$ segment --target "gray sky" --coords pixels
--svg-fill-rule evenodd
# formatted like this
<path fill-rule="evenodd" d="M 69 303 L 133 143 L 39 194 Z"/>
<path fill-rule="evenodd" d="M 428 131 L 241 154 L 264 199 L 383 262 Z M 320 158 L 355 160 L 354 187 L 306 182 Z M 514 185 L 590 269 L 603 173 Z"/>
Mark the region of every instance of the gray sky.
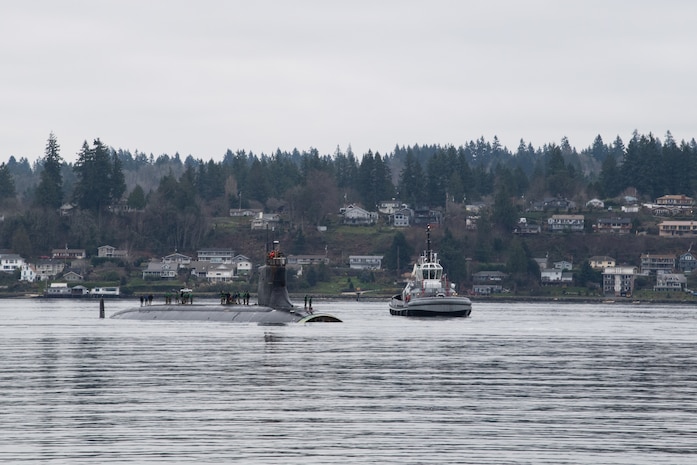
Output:
<path fill-rule="evenodd" d="M 522 139 L 536 147 L 566 138 L 579 150 L 590 145 L 599 133 L 608 144 L 619 135 L 626 143 L 634 130 L 663 138 L 669 129 L 677 140 L 697 138 L 697 1 L 464 1 L 337 1 L 91 0 L 0 0 L 0 162 L 12 155 L 33 161 L 42 156 L 50 131 L 57 136 L 63 158 L 72 162 L 84 141 L 97 138 L 118 149 L 220 160 L 227 149 L 269 154 L 276 150 L 317 148 L 324 155 L 351 147 L 358 156 L 368 151 L 388 153 L 397 145 L 429 144 L 460 145 L 482 136 L 491 142 L 494 136 L 513 151 Z"/>

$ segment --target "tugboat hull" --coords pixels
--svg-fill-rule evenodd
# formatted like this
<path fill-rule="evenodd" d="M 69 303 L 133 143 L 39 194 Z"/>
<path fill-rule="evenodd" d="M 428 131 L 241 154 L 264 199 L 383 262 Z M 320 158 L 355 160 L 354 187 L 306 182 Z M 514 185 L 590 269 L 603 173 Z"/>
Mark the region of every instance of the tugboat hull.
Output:
<path fill-rule="evenodd" d="M 401 294 L 393 297 L 389 305 L 391 315 L 415 317 L 469 317 L 471 313 L 471 301 L 465 297 L 431 297 L 414 299 L 405 304 L 401 298 Z"/>

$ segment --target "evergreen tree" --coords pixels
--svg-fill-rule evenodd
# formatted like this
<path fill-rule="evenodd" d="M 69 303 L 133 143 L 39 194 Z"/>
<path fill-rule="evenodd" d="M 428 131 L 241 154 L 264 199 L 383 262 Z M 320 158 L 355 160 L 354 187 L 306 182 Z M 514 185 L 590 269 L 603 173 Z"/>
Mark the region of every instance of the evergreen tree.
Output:
<path fill-rule="evenodd" d="M 63 180 L 61 172 L 62 166 L 62 159 L 60 155 L 60 147 L 54 134 L 50 133 L 45 151 L 45 155 L 42 161 L 43 169 L 40 176 L 40 181 L 37 187 L 34 198 L 34 203 L 36 206 L 56 209 L 62 205 L 63 197 Z"/>
<path fill-rule="evenodd" d="M 126 190 L 126 186 L 125 177 L 122 170 L 122 164 L 120 158 L 114 153 L 112 157 L 112 162 L 110 182 L 110 202 L 119 202 L 122 198 Z"/>
<path fill-rule="evenodd" d="M 386 270 L 395 271 L 400 274 L 410 269 L 412 265 L 411 261 L 414 250 L 412 246 L 407 241 L 404 235 L 401 231 L 397 231 L 394 236 L 390 247 L 384 257 L 383 264 Z"/>
<path fill-rule="evenodd" d="M 97 211 L 110 205 L 112 198 L 113 186 L 112 181 L 113 169 L 108 148 L 98 139 L 95 139 L 93 148 L 89 147 L 88 142 L 84 142 L 73 169 L 77 177 L 73 193 L 73 198 L 79 208 Z"/>
<path fill-rule="evenodd" d="M 3 162 L 0 165 L 0 201 L 7 199 L 16 197 L 15 186 L 14 181 L 7 164 Z"/>
<path fill-rule="evenodd" d="M 127 202 L 127 206 L 132 209 L 141 210 L 145 208 L 146 204 L 146 199 L 145 194 L 141 186 L 138 183 L 131 192 L 128 197 Z"/>

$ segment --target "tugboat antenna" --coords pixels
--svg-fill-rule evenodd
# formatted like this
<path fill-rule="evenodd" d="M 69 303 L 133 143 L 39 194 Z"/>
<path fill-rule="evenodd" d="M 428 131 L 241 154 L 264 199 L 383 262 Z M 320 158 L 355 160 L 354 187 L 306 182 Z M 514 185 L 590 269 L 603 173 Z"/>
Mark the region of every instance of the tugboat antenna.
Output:
<path fill-rule="evenodd" d="M 432 261 L 431 243 L 430 232 L 430 224 L 428 224 L 427 227 L 427 258 L 428 262 Z"/>

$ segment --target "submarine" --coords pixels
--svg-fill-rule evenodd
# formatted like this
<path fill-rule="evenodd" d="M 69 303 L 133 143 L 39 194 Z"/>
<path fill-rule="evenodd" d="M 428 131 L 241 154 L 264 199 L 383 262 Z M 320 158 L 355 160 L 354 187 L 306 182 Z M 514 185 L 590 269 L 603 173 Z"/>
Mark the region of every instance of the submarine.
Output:
<path fill-rule="evenodd" d="M 253 305 L 240 304 L 229 299 L 222 299 L 220 304 L 203 303 L 195 304 L 189 299 L 184 298 L 175 304 L 148 305 L 126 309 L 115 313 L 110 317 L 116 319 L 145 320 L 172 320 L 209 321 L 243 323 L 256 323 L 262 325 L 283 325 L 291 323 L 340 322 L 339 318 L 329 314 L 313 312 L 312 308 L 295 306 L 291 301 L 286 286 L 286 256 L 280 249 L 278 241 L 274 241 L 272 250 L 266 253 L 265 264 L 259 268 L 259 278 L 257 304 Z"/>

